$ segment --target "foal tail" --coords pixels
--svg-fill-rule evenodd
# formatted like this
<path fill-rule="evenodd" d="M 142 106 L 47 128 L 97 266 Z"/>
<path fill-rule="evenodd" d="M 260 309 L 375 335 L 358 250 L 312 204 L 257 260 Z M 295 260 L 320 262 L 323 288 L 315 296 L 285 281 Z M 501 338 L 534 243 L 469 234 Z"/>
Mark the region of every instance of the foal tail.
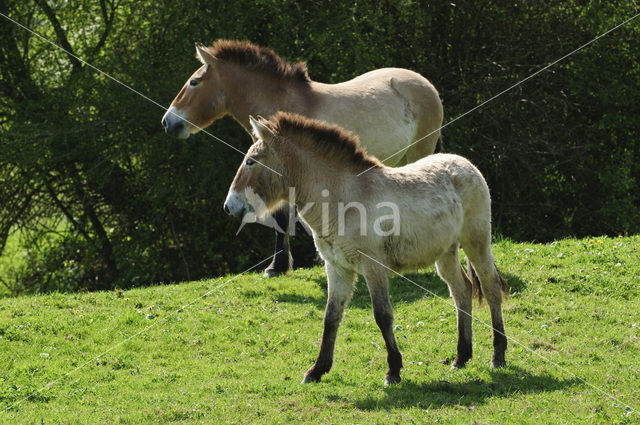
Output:
<path fill-rule="evenodd" d="M 479 305 L 481 305 L 483 298 L 483 294 L 481 286 L 480 281 L 474 268 L 471 262 L 467 258 L 467 273 L 465 274 L 463 269 L 463 274 L 468 280 L 475 292 Z M 509 288 L 508 283 L 504 277 L 500 272 L 494 263 L 494 267 L 501 287 L 502 295 L 507 299 L 509 295 Z"/>

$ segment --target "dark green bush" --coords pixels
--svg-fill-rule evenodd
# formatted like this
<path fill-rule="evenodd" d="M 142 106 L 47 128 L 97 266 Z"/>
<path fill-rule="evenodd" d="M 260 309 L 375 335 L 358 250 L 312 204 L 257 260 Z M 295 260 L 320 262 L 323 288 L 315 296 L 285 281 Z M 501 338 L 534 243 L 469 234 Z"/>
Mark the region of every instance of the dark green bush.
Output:
<path fill-rule="evenodd" d="M 1 26 L 0 141 L 0 243 L 11 229 L 23 227 L 45 234 L 47 218 L 65 219 L 68 234 L 46 249 L 33 246 L 15 288 L 46 290 L 98 289 L 198 278 L 243 270 L 272 252 L 272 230 L 251 225 L 236 236 L 237 224 L 226 217 L 220 206 L 242 156 L 203 134 L 181 141 L 165 136 L 159 123 L 163 110 L 6 21 Z M 166 106 L 196 66 L 193 42 L 209 43 L 218 38 L 246 39 L 270 47 L 290 61 L 306 60 L 313 80 L 339 82 L 380 66 L 409 67 L 428 77 L 439 89 L 445 106 L 445 122 L 459 116 L 635 13 L 634 2 L 560 1 L 512 3 L 383 1 L 347 2 L 284 1 L 226 2 L 120 2 L 111 16 L 112 3 L 88 0 L 60 4 L 50 11 L 62 23 L 56 31 L 42 1 L 0 2 L 0 10 L 60 44 L 64 38 L 79 56 Z M 484 173 L 492 189 L 495 231 L 514 239 L 543 241 L 568 236 L 640 232 L 639 160 L 640 66 L 638 60 L 639 18 L 443 129 L 446 150 L 468 156 Z M 211 126 L 212 133 L 245 151 L 251 138 L 228 117 Z M 316 258 L 309 237 L 294 239 L 294 252 L 298 265 L 308 265 Z"/>

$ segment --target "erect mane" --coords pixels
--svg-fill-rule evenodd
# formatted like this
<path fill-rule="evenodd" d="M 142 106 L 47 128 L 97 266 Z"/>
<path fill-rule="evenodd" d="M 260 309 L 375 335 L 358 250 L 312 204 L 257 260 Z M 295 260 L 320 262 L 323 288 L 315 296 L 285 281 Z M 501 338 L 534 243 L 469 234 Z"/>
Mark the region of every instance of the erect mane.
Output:
<path fill-rule="evenodd" d="M 273 131 L 301 146 L 321 154 L 323 158 L 353 165 L 360 169 L 383 166 L 377 158 L 368 155 L 359 144 L 357 136 L 335 125 L 331 125 L 295 114 L 284 112 L 279 112 L 269 119 Z"/>
<path fill-rule="evenodd" d="M 271 49 L 256 45 L 247 41 L 225 40 L 217 40 L 212 46 L 203 48 L 210 54 L 220 60 L 231 62 L 250 69 L 260 71 L 285 79 L 289 79 L 305 83 L 312 81 L 308 75 L 306 63 L 302 62 L 291 64 L 286 61 L 279 56 Z"/>

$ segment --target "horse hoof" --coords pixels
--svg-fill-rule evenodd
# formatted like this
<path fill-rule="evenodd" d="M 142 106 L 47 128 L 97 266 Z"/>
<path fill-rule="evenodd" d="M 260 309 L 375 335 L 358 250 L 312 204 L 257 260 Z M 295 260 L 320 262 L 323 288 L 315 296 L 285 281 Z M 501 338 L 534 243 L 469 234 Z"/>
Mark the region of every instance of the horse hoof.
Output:
<path fill-rule="evenodd" d="M 311 376 L 312 375 L 305 375 L 302 381 L 301 380 L 301 384 L 315 383 L 320 382 L 320 378 L 316 378 Z"/>
<path fill-rule="evenodd" d="M 286 271 L 280 271 L 273 269 L 266 269 L 263 274 L 263 277 L 268 278 L 270 278 L 282 276 L 286 274 Z"/>
<path fill-rule="evenodd" d="M 502 368 L 506 366 L 506 361 L 503 359 L 497 360 L 499 359 L 492 359 L 490 367 L 493 369 L 495 369 Z"/>
<path fill-rule="evenodd" d="M 465 367 L 468 360 L 460 360 L 456 358 L 451 365 L 451 369 L 454 370 L 461 369 Z"/>
<path fill-rule="evenodd" d="M 401 380 L 400 376 L 387 376 L 386 378 L 385 376 L 384 386 L 389 386 L 395 384 L 397 384 L 401 382 Z"/>

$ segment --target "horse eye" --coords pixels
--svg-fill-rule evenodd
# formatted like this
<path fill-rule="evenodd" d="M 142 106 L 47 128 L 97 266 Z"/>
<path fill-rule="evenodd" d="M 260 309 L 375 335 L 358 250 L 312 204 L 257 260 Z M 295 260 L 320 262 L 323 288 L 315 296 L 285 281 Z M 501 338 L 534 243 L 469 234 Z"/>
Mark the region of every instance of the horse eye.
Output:
<path fill-rule="evenodd" d="M 251 166 L 255 164 L 255 161 L 253 159 L 249 158 L 247 158 L 245 163 L 247 166 Z"/>
<path fill-rule="evenodd" d="M 194 79 L 190 80 L 190 86 L 193 87 L 197 86 L 199 83 L 199 81 Z"/>

